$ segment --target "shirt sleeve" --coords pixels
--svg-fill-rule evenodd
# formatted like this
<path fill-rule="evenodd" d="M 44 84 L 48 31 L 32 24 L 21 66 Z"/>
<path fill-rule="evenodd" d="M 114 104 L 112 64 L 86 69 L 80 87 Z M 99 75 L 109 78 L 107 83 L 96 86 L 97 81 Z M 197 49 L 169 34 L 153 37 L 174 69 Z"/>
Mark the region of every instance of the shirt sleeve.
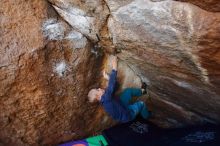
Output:
<path fill-rule="evenodd" d="M 112 70 L 112 72 L 111 72 L 109 81 L 108 86 L 105 91 L 107 95 L 106 98 L 111 98 L 112 96 L 112 94 L 114 91 L 116 83 L 117 71 L 116 70 Z"/>

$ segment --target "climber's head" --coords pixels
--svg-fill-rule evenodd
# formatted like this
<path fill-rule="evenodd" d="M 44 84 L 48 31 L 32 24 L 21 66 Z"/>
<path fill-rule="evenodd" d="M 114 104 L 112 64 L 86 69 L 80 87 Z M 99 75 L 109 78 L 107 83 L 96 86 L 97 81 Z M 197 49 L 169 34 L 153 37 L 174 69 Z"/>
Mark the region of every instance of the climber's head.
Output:
<path fill-rule="evenodd" d="M 96 89 L 91 89 L 88 94 L 88 96 L 89 102 L 100 101 L 101 100 L 101 96 L 104 94 L 104 90 L 100 88 Z"/>

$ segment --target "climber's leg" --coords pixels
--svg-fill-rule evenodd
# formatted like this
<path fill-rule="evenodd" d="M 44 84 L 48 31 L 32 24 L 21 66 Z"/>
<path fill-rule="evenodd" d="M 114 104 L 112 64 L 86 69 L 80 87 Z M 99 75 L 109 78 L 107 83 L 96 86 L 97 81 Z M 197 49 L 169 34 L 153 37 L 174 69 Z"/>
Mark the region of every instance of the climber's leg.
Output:
<path fill-rule="evenodd" d="M 130 112 L 132 120 L 135 119 L 136 116 L 140 113 L 141 116 L 145 119 L 147 119 L 150 115 L 150 113 L 147 108 L 144 102 L 143 101 L 139 101 L 133 104 L 128 106 L 128 108 Z"/>
<path fill-rule="evenodd" d="M 141 96 L 142 94 L 142 92 L 140 88 L 126 88 L 120 95 L 120 100 L 122 104 L 126 107 L 128 107 L 131 100 L 133 96 Z"/>

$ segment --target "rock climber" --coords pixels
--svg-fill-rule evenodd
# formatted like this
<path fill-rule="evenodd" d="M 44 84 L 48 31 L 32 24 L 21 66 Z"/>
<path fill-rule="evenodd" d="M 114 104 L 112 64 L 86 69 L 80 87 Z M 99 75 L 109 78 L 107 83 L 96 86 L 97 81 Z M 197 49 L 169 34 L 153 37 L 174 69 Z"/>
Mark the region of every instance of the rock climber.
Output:
<path fill-rule="evenodd" d="M 88 94 L 89 103 L 90 102 L 100 102 L 104 109 L 111 117 L 117 121 L 122 123 L 130 121 L 135 119 L 135 118 L 139 113 L 144 119 L 148 119 L 151 114 L 151 113 L 147 108 L 144 102 L 142 101 L 136 101 L 135 103 L 131 104 L 130 102 L 133 96 L 139 97 L 140 96 L 147 93 L 147 84 L 143 82 L 141 88 L 127 88 L 120 94 L 120 98 L 116 99 L 113 95 L 116 83 L 117 69 L 117 57 L 113 56 L 111 61 L 112 69 L 112 70 L 109 76 L 104 70 L 103 74 L 104 78 L 108 80 L 108 85 L 106 89 L 105 90 L 100 88 L 96 89 L 91 89 Z"/>

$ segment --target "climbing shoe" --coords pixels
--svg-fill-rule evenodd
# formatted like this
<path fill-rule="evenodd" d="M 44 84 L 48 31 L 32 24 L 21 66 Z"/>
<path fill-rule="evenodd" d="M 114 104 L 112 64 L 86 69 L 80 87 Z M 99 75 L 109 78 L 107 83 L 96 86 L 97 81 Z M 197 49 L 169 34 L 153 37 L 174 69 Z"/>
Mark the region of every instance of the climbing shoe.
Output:
<path fill-rule="evenodd" d="M 141 89 L 143 89 L 143 94 L 147 94 L 147 84 L 144 82 L 142 82 Z"/>

